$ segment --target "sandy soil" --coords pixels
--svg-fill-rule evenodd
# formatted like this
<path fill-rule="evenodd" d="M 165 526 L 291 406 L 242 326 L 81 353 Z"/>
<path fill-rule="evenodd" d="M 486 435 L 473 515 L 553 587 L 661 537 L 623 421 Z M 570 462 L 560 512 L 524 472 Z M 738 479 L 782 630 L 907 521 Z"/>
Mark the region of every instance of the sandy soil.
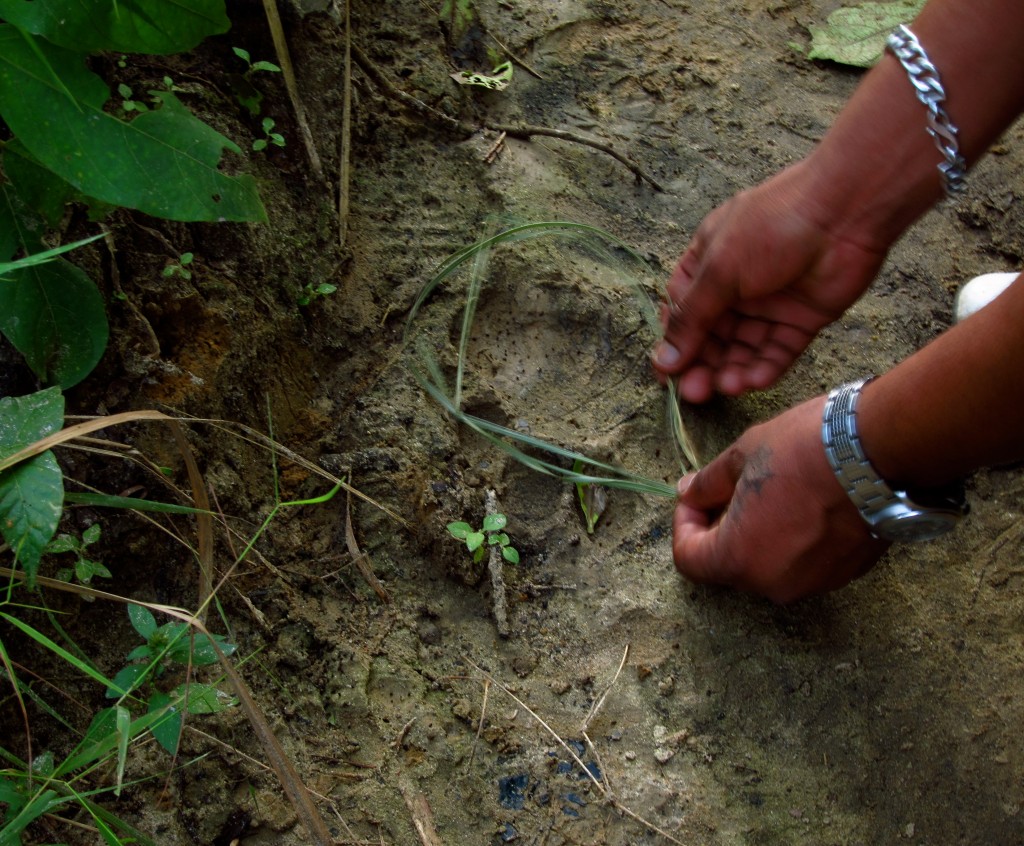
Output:
<path fill-rule="evenodd" d="M 573 489 L 523 468 L 444 415 L 409 375 L 400 339 L 418 289 L 447 255 L 491 232 L 492 219 L 579 221 L 607 229 L 642 253 L 662 279 L 702 217 L 719 202 L 807 153 L 857 84 L 859 71 L 805 60 L 796 49 L 837 4 L 811 1 L 748 2 L 479 0 L 484 27 L 543 79 L 519 66 L 504 93 L 455 86 L 448 73 L 460 67 L 427 3 L 353 1 L 353 41 L 396 87 L 465 122 L 532 123 L 587 135 L 630 155 L 665 188 L 658 192 L 602 151 L 552 138 L 508 139 L 492 163 L 484 160 L 498 134 L 461 135 L 384 97 L 363 70 L 355 70 L 352 205 L 347 246 L 339 250 L 333 193 L 311 176 L 293 125 L 287 147 L 255 161 L 272 221 L 270 227 L 154 226 L 196 257 L 193 281 L 162 279 L 160 243 L 127 219 L 120 281 L 140 312 L 113 305 L 117 345 L 77 400 L 87 410 L 163 405 L 266 429 L 269 405 L 276 439 L 390 508 L 402 521 L 357 498 L 352 506 L 353 531 L 392 600 L 382 604 L 346 551 L 344 501 L 286 512 L 273 523 L 255 558 L 234 572 L 220 595 L 249 683 L 340 842 L 451 844 L 1024 844 L 1022 719 L 1024 482 L 1014 468 L 981 473 L 970 482 L 971 519 L 949 540 L 894 550 L 876 571 L 841 593 L 783 608 L 724 590 L 693 588 L 674 573 L 670 551 L 671 500 L 614 493 L 594 535 L 586 534 Z M 492 264 L 467 365 L 467 409 L 671 483 L 677 471 L 633 289 L 605 267 L 541 244 L 511 248 Z M 702 457 L 711 457 L 747 426 L 844 380 L 885 369 L 948 327 L 955 286 L 977 272 L 1018 268 L 1024 255 L 1024 132 L 1019 124 L 972 176 L 968 196 L 927 216 L 896 247 L 872 291 L 822 337 L 778 387 L 761 395 L 683 410 Z M 308 844 L 273 775 L 245 757 L 264 758 L 243 716 L 232 714 L 195 724 L 238 752 L 188 733 L 184 758 L 211 753 L 169 779 L 170 806 L 159 811 L 149 787 L 132 788 L 113 809 L 153 833 L 159 843 Z M 331 174 L 337 171 L 344 38 L 326 3 L 308 0 L 285 16 L 315 140 Z M 188 554 L 133 521 L 107 527 L 104 549 L 117 592 L 185 604 L 194 601 L 194 566 Z M 251 533 L 273 503 L 270 456 L 214 428 L 195 426 L 195 444 L 220 506 Z M 480 521 L 487 489 L 494 489 L 523 562 L 505 566 L 510 637 L 497 635 L 489 579 L 444 531 L 448 520 Z M 83 604 L 71 628 L 81 642 L 99 637 L 115 670 L 129 640 L 122 610 Z M 431 301 L 441 359 L 451 365 L 459 292 L 449 291 Z M 315 474 L 282 461 L 284 496 L 314 496 L 329 487 Z M 259 20 L 236 14 L 238 34 L 255 57 L 272 51 Z M 137 441 L 163 464 L 181 465 L 164 433 L 140 432 Z M 308 280 L 332 282 L 339 291 L 300 311 L 293 303 Z M 161 352 L 148 356 L 139 314 L 152 325 Z M 132 761 L 140 772 L 167 766 L 157 754 Z M 226 539 L 218 540 L 222 571 L 233 558 Z M 275 115 L 288 111 L 283 91 L 272 92 Z"/>

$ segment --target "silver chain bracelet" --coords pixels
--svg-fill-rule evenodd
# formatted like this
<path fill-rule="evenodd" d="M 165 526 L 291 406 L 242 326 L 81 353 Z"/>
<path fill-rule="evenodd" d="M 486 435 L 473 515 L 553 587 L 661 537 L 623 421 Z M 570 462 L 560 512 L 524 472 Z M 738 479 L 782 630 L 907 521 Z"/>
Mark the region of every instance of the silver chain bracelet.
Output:
<path fill-rule="evenodd" d="M 943 105 L 946 95 L 938 71 L 929 59 L 917 38 L 908 27 L 901 25 L 888 38 L 887 45 L 906 71 L 917 97 L 928 109 L 927 130 L 945 160 L 938 167 L 947 196 L 953 196 L 962 192 L 965 187 L 966 160 L 960 155 L 957 137 L 958 129 L 952 123 Z"/>

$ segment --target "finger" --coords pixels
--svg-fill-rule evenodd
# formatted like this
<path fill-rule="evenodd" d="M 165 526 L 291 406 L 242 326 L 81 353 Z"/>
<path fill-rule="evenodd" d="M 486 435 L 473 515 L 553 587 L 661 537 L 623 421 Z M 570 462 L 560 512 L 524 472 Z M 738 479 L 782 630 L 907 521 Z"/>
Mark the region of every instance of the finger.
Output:
<path fill-rule="evenodd" d="M 716 566 L 717 555 L 718 527 L 710 524 L 707 513 L 698 509 L 694 509 L 680 503 L 675 510 L 673 529 L 673 558 L 676 567 L 682 575 L 696 583 L 720 583 L 721 577 Z"/>
<path fill-rule="evenodd" d="M 705 512 L 719 512 L 725 509 L 731 500 L 744 463 L 743 454 L 734 444 L 697 473 L 689 475 L 680 480 L 679 491 L 679 503 L 689 508 Z"/>

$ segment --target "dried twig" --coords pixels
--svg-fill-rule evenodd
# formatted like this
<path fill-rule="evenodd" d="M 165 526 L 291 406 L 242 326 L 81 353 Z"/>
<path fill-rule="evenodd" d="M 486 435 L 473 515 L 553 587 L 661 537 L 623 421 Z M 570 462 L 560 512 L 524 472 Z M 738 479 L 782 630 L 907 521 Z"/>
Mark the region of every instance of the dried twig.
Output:
<path fill-rule="evenodd" d="M 346 243 L 350 201 L 351 135 L 351 72 L 352 68 L 351 53 L 351 35 L 350 2 L 345 0 L 343 17 L 345 30 L 344 78 L 341 129 L 339 140 L 339 177 L 338 202 L 339 247 L 344 247 Z M 338 0 L 334 2 L 337 10 Z"/>
<path fill-rule="evenodd" d="M 474 134 L 479 128 L 447 115 L 396 87 L 354 43 L 351 47 L 353 56 L 360 67 L 383 94 L 416 112 L 422 116 L 468 137 Z M 624 165 L 636 176 L 638 181 L 645 181 L 660 192 L 666 192 L 663 186 L 630 158 L 614 149 L 611 145 L 567 131 L 531 125 L 503 125 L 484 122 L 481 127 L 527 141 L 535 136 L 546 136 L 591 147 L 611 156 Z"/>
<path fill-rule="evenodd" d="M 351 493 L 347 491 L 346 496 L 346 520 L 345 529 L 346 543 L 349 553 L 364 579 L 381 601 L 387 604 L 391 602 L 391 598 L 387 591 L 374 573 L 369 563 L 368 555 L 361 551 L 356 540 L 352 525 L 351 512 Z"/>
<path fill-rule="evenodd" d="M 196 521 L 198 541 L 198 559 L 200 571 L 197 619 L 205 624 L 208 602 L 212 593 L 214 544 L 213 523 L 210 503 L 203 478 L 182 427 L 177 421 L 170 420 L 170 426 L 173 437 L 185 463 L 192 492 L 193 505 L 202 512 L 196 515 Z"/>
<path fill-rule="evenodd" d="M 436 830 L 431 808 L 425 794 L 404 783 L 400 789 L 408 809 L 413 819 L 413 823 L 420 840 L 423 846 L 444 846 Z"/>
<path fill-rule="evenodd" d="M 570 745 L 545 721 L 522 700 L 513 693 L 510 689 L 480 667 L 468 657 L 464 657 L 468 664 L 474 668 L 481 676 L 493 684 L 527 712 L 566 752 L 579 767 L 583 775 L 591 781 L 608 804 L 619 812 L 678 846 L 686 845 L 664 830 L 623 805 L 611 793 L 605 783 L 598 779 Z"/>
<path fill-rule="evenodd" d="M 300 132 L 313 171 L 322 182 L 326 182 L 324 171 L 312 137 L 304 107 L 298 93 L 298 87 L 276 0 L 264 0 L 263 4 L 274 44 L 277 58 Z"/>
<path fill-rule="evenodd" d="M 503 575 L 503 559 L 500 545 L 496 544 L 489 545 L 488 567 L 492 590 L 492 602 L 497 631 L 501 637 L 506 638 L 510 636 L 510 630 L 507 617 L 507 602 L 505 586 Z M 487 490 L 485 500 L 485 514 L 490 516 L 498 513 L 497 496 L 495 490 Z"/>

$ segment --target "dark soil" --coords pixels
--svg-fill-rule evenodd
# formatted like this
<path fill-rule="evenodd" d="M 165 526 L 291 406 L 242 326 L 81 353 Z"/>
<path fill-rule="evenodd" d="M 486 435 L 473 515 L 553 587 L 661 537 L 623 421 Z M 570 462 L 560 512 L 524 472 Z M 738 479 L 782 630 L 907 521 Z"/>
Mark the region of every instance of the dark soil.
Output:
<path fill-rule="evenodd" d="M 1023 844 L 1024 670 L 1024 484 L 1016 468 L 981 473 L 970 483 L 971 519 L 949 540 L 895 549 L 875 571 L 841 593 L 781 608 L 730 591 L 691 587 L 673 571 L 670 548 L 672 501 L 614 492 L 594 535 L 586 533 L 573 488 L 524 468 L 445 415 L 410 376 L 401 336 L 416 294 L 444 257 L 492 232 L 495 220 L 571 220 L 602 227 L 636 248 L 663 279 L 703 216 L 718 203 L 809 152 L 855 87 L 861 72 L 802 58 L 808 24 L 823 21 L 836 2 L 479 0 L 480 42 L 450 44 L 429 3 L 352 1 L 352 41 L 396 88 L 468 124 L 530 123 L 582 134 L 625 152 L 666 189 L 658 192 L 601 150 L 552 138 L 507 139 L 491 164 L 485 159 L 498 133 L 463 134 L 384 95 L 364 69 L 353 70 L 351 214 L 342 248 L 336 207 L 345 36 L 327 0 L 301 0 L 282 8 L 313 139 L 332 185 L 313 177 L 281 80 L 267 75 L 265 107 L 288 141 L 243 163 L 261 182 L 269 225 L 178 225 L 121 213 L 110 222 L 118 252 L 91 252 L 94 276 L 127 296 L 109 299 L 113 342 L 97 373 L 68 397 L 78 414 L 156 408 L 246 424 L 310 462 L 276 457 L 282 499 L 314 498 L 351 473 L 353 534 L 391 600 L 384 604 L 360 573 L 346 540 L 346 499 L 281 511 L 241 565 L 231 565 L 275 504 L 274 456 L 233 428 L 195 422 L 187 430 L 203 476 L 233 531 L 218 530 L 215 547 L 220 606 L 210 625 L 239 644 L 240 670 L 339 843 L 628 844 L 671 842 L 690 844 Z M 466 409 L 670 483 L 678 474 L 633 289 L 617 269 L 539 241 L 496 257 L 477 317 L 467 368 Z M 969 195 L 926 216 L 895 249 L 871 292 L 823 335 L 777 388 L 683 412 L 705 460 L 750 424 L 852 377 L 884 370 L 948 327 L 955 288 L 977 272 L 1018 269 L 1024 256 L 1024 128 L 1019 124 L 971 176 Z M 131 752 L 126 779 L 146 779 L 101 802 L 161 844 L 311 844 L 241 711 L 191 720 L 175 765 L 151 743 Z M 122 596 L 194 608 L 199 571 L 192 551 L 141 517 L 80 509 L 68 515 L 69 528 L 103 523 L 98 553 L 114 575 L 100 586 Z M 274 49 L 255 5 L 235 3 L 233 33 L 175 61 L 196 87 L 190 105 L 232 138 L 249 139 L 260 130 L 232 101 L 223 68 L 233 44 L 269 59 Z M 497 635 L 489 578 L 444 530 L 449 520 L 481 521 L 486 490 L 494 489 L 522 564 L 505 566 L 510 637 Z M 122 605 L 53 595 L 64 627 L 105 673 L 115 673 L 136 641 Z M 65 451 L 67 476 L 116 494 L 140 486 L 154 499 L 172 496 L 135 464 Z M 479 61 L 492 36 L 544 78 L 518 65 L 506 92 L 455 85 L 448 74 Z M 82 728 L 106 702 L 97 687 L 59 666 L 44 697 Z M 155 424 L 106 433 L 137 448 L 188 490 L 184 462 L 168 428 Z M 439 356 L 452 365 L 458 289 L 438 294 L 429 312 Z M 30 715 L 35 748 L 67 753 L 67 731 L 40 712 Z M 25 842 L 100 843 L 99 836 L 50 821 Z M 162 267 L 185 250 L 195 254 L 191 280 L 163 277 Z M 570 748 L 622 806 L 651 825 L 619 811 L 579 768 Z M 338 291 L 299 308 L 303 287 L 324 281 Z M 8 737 L 22 732 L 22 719 L 10 699 L 0 713 Z M 172 526 L 194 548 L 197 526 L 183 518 Z"/>

